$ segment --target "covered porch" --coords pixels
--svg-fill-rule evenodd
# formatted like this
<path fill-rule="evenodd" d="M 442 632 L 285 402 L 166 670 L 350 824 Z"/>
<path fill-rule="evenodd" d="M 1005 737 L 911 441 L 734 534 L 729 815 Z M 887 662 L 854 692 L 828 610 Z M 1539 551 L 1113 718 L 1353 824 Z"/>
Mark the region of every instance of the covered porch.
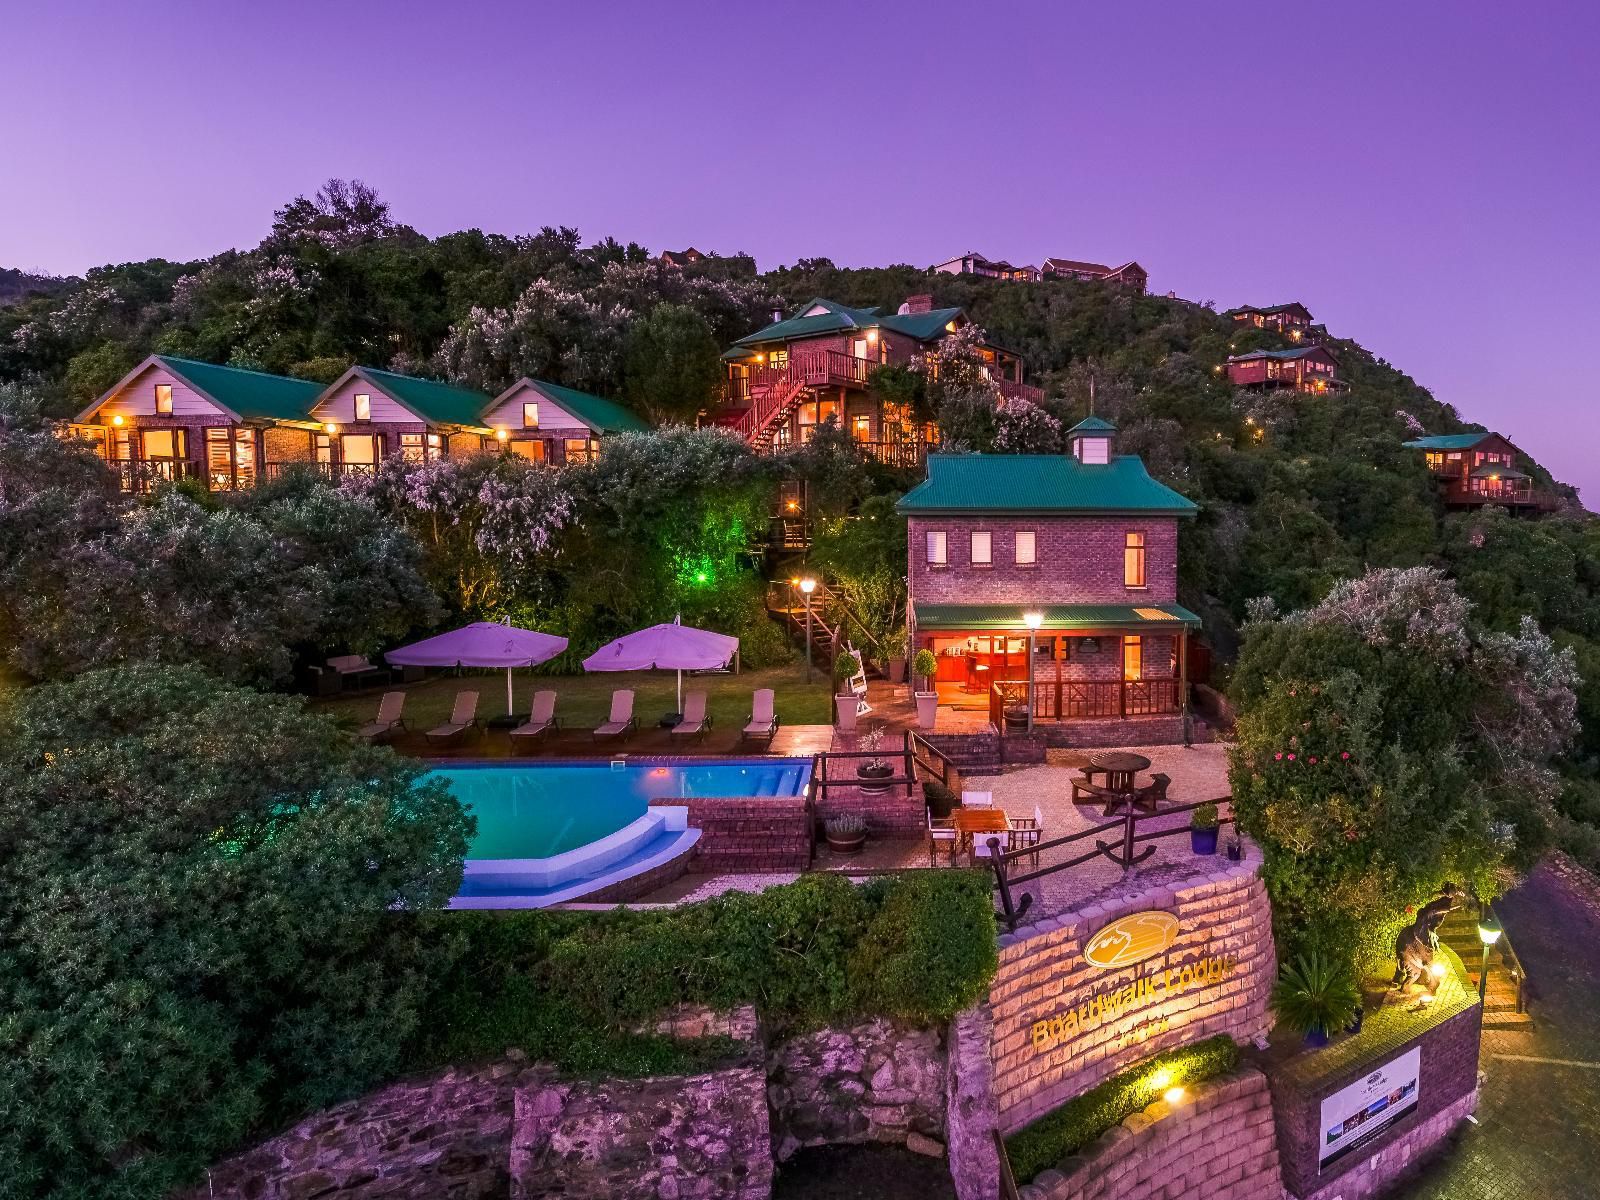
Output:
<path fill-rule="evenodd" d="M 1137 606 L 1095 605 L 921 605 L 913 613 L 913 650 L 932 650 L 939 664 L 934 683 L 941 710 L 980 720 L 1001 732 L 1022 730 L 1032 726 L 1182 716 L 1187 712 L 1189 637 L 1200 619 L 1175 603 Z"/>

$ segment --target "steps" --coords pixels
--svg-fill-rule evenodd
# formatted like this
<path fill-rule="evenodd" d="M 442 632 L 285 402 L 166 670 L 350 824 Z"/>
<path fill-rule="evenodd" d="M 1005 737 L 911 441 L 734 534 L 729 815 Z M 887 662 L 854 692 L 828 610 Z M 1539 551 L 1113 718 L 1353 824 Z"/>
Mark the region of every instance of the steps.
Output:
<path fill-rule="evenodd" d="M 1518 984 L 1501 948 L 1497 946 L 1490 951 L 1488 976 L 1483 1008 L 1483 1027 L 1484 1031 L 1531 1030 L 1535 1022 L 1529 1013 L 1517 1011 Z M 1483 946 L 1478 934 L 1477 919 L 1458 911 L 1450 915 L 1439 929 L 1439 940 L 1461 959 L 1473 985 L 1477 986 L 1483 960 Z"/>

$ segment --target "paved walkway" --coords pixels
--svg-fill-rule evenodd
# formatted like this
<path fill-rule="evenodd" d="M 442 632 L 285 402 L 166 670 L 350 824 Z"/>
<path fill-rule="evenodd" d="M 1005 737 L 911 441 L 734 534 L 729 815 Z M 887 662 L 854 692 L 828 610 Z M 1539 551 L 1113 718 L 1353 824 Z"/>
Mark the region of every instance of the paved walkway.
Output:
<path fill-rule="evenodd" d="M 1600 1173 L 1594 1158 L 1600 1139 L 1600 955 L 1600 882 L 1558 859 L 1537 869 L 1527 881 L 1495 905 L 1531 978 L 1535 1025 L 1531 1031 L 1487 1031 L 1484 1036 L 1482 1068 L 1486 1074 L 1475 1127 L 1469 1124 L 1452 1152 L 1425 1168 L 1421 1176 L 1395 1194 L 1407 1200 L 1571 1200 L 1600 1196 Z"/>

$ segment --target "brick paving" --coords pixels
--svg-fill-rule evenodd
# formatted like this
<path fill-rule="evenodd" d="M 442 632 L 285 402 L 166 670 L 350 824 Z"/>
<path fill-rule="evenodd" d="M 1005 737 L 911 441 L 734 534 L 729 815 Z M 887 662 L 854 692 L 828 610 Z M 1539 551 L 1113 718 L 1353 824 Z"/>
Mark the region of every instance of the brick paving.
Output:
<path fill-rule="evenodd" d="M 1482 1040 L 1484 1081 L 1475 1126 L 1468 1124 L 1451 1149 L 1394 1194 L 1407 1200 L 1574 1200 L 1600 1195 L 1593 1148 L 1600 1143 L 1600 1020 L 1594 1000 L 1600 992 L 1600 883 L 1578 871 L 1547 862 L 1496 906 L 1531 979 L 1534 1029 L 1487 1031 Z"/>

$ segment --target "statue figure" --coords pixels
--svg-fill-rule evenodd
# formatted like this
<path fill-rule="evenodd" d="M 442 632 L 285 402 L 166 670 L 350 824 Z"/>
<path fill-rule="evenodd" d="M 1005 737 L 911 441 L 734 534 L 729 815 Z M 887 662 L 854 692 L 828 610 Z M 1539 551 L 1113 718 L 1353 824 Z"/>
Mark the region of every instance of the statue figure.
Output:
<path fill-rule="evenodd" d="M 1393 981 L 1394 988 L 1401 989 L 1416 983 L 1424 983 L 1431 988 L 1433 984 L 1431 968 L 1438 945 L 1437 930 L 1449 913 L 1460 907 L 1463 891 L 1457 884 L 1447 883 L 1441 890 L 1440 895 L 1418 910 L 1415 921 L 1400 931 L 1395 944 L 1397 967 Z"/>

